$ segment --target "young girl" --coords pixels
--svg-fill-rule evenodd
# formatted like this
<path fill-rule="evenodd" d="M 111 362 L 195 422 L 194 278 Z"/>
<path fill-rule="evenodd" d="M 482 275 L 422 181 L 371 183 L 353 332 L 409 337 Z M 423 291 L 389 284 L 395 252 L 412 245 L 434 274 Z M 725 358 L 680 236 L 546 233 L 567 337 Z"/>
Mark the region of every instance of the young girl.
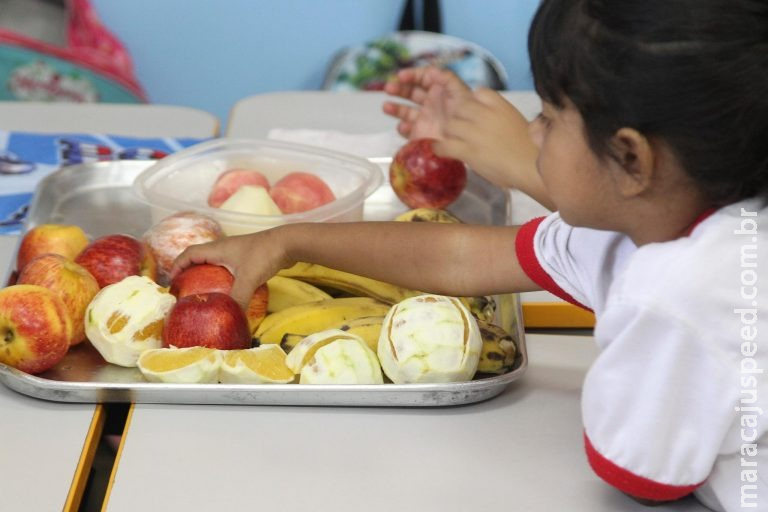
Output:
<path fill-rule="evenodd" d="M 401 133 L 438 136 L 441 151 L 461 157 L 500 182 L 524 186 L 554 206 L 558 212 L 520 227 L 395 223 L 297 224 L 190 248 L 177 259 L 175 271 L 194 263 L 208 262 L 227 266 L 236 275 L 232 296 L 245 305 L 254 288 L 279 270 L 299 261 L 313 262 L 431 292 L 449 295 L 479 295 L 544 288 L 596 312 L 595 338 L 601 352 L 584 381 L 582 401 L 586 455 L 595 472 L 609 484 L 640 500 L 670 501 L 692 493 L 713 510 L 768 509 L 768 424 L 762 414 L 768 410 L 768 297 L 760 291 L 760 273 L 768 271 L 763 251 L 768 247 L 768 5 L 764 0 L 543 0 L 530 31 L 529 49 L 536 88 L 543 101 L 543 112 L 528 128 L 539 153 L 533 158 L 524 137 L 504 140 L 519 122 L 519 115 L 483 102 L 485 91 L 470 91 L 435 72 L 405 72 L 389 92 L 415 100 L 422 108 L 387 105 L 384 110 L 401 118 Z M 487 133 L 486 123 L 498 123 L 500 133 Z"/>

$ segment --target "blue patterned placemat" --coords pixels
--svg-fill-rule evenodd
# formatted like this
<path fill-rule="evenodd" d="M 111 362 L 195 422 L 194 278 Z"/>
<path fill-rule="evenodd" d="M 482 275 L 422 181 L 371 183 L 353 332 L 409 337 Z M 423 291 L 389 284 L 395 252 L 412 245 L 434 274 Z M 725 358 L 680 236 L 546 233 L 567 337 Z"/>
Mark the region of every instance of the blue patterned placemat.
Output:
<path fill-rule="evenodd" d="M 198 143 L 207 139 L 189 138 L 142 138 L 94 134 L 40 134 L 4 131 L 0 130 L 0 235 L 17 234 L 21 231 L 32 196 L 41 179 L 62 166 L 93 162 L 126 159 L 159 159 L 168 154 Z"/>

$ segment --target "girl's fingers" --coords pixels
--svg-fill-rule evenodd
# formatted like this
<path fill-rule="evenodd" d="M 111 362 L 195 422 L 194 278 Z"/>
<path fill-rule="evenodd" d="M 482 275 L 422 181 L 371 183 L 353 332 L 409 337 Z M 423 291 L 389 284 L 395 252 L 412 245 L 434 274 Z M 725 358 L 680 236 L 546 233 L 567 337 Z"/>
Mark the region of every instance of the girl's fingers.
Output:
<path fill-rule="evenodd" d="M 215 250 L 212 246 L 218 243 L 214 241 L 202 244 L 194 245 L 188 247 L 180 254 L 175 259 L 170 272 L 170 278 L 172 279 L 179 273 L 186 268 L 192 265 L 206 263 L 223 266 L 234 273 L 232 268 L 215 255 L 222 254 L 222 251 Z"/>
<path fill-rule="evenodd" d="M 401 121 L 397 126 L 397 130 L 399 134 L 409 140 L 411 134 L 413 130 L 413 123 L 406 121 Z"/>
<path fill-rule="evenodd" d="M 255 288 L 251 285 L 249 283 L 247 279 L 239 278 L 236 277 L 230 292 L 231 297 L 239 304 L 244 311 L 247 310 L 250 301 L 253 295 Z"/>
<path fill-rule="evenodd" d="M 413 114 L 409 112 L 415 110 L 415 108 L 404 104 L 395 102 L 388 101 L 383 104 L 383 111 L 387 114 L 393 117 L 403 120 L 413 118 Z M 418 114 L 418 111 L 415 112 Z"/>
<path fill-rule="evenodd" d="M 458 159 L 466 163 L 466 156 L 472 154 L 472 146 L 466 143 L 466 141 L 459 139 L 443 139 L 435 142 L 433 146 L 435 154 L 442 157 Z"/>

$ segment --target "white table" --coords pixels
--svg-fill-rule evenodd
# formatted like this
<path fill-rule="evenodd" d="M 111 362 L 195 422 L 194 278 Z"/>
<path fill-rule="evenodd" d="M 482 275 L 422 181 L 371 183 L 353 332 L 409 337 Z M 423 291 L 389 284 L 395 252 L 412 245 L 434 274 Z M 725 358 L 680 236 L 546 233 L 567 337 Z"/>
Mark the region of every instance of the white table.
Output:
<path fill-rule="evenodd" d="M 272 510 L 330 512 L 490 511 L 495 510 L 592 512 L 641 511 L 648 510 L 600 481 L 589 468 L 583 450 L 579 403 L 581 382 L 597 351 L 590 337 L 529 335 L 530 366 L 525 376 L 501 395 L 483 403 L 448 408 L 345 408 L 134 405 L 106 509 L 110 512 L 132 512 L 146 506 L 162 511 L 243 510 Z M 677 504 L 655 508 L 659 512 L 706 510 L 691 499 Z"/>
<path fill-rule="evenodd" d="M 79 505 L 104 422 L 104 408 L 93 404 L 64 404 L 33 399 L 16 393 L 0 384 L 0 511 L 23 511 L 77 510 Z M 218 134 L 219 122 L 215 117 L 202 111 L 172 106 L 143 105 L 139 106 L 98 104 L 90 105 L 0 102 L 0 129 L 49 133 L 54 132 L 89 132 L 152 137 L 165 136 L 208 137 Z M 13 236 L 0 236 L 0 275 L 4 275 L 12 262 L 18 240 Z"/>

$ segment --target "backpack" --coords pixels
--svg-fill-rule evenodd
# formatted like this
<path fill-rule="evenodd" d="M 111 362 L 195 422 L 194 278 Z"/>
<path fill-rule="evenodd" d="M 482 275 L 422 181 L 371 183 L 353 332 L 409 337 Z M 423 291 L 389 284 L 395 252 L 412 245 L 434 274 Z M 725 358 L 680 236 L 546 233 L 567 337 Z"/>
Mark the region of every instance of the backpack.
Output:
<path fill-rule="evenodd" d="M 59 0 L 66 19 L 64 46 L 39 40 L 11 29 L 0 27 L 0 100 L 81 102 L 142 103 L 147 101 L 145 94 L 135 77 L 129 53 L 122 44 L 100 21 L 88 0 Z"/>
<path fill-rule="evenodd" d="M 327 72 L 322 86 L 324 90 L 342 91 L 347 90 L 381 90 L 386 82 L 399 70 L 407 67 L 436 66 L 451 70 L 471 87 L 483 86 L 497 90 L 507 89 L 507 73 L 500 61 L 487 50 L 476 44 L 459 38 L 442 34 L 438 0 L 424 0 L 423 25 L 426 30 L 416 30 L 414 0 L 407 0 L 401 18 L 399 30 L 355 47 L 345 48 L 336 54 Z"/>

